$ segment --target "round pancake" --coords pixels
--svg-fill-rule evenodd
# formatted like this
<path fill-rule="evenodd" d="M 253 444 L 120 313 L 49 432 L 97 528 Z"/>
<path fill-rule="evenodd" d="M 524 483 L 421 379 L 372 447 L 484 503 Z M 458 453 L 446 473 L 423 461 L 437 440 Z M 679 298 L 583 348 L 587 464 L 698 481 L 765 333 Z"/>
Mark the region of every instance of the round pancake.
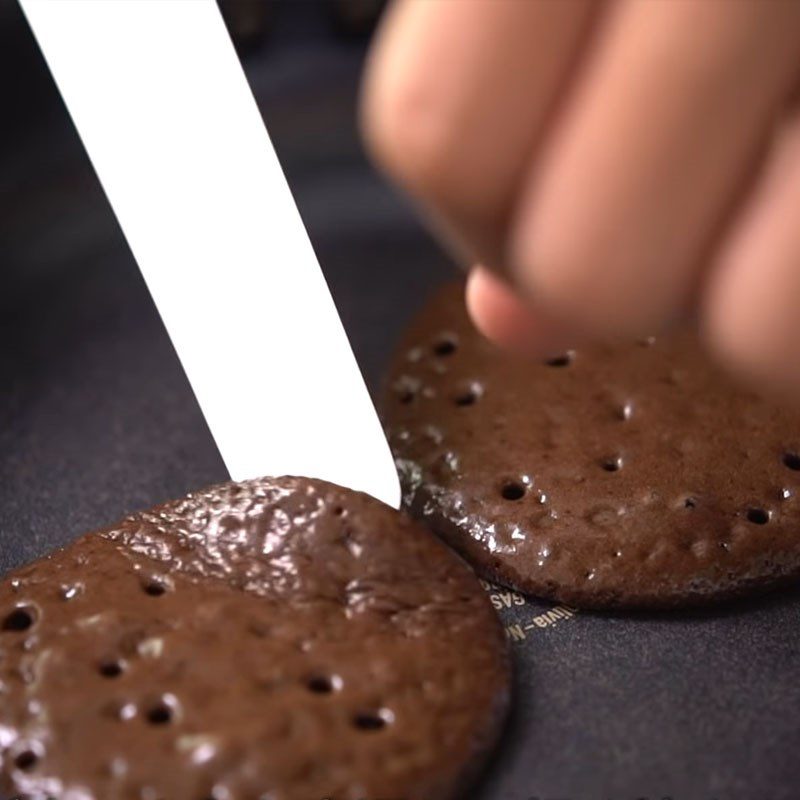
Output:
<path fill-rule="evenodd" d="M 543 362 L 507 355 L 483 339 L 470 324 L 463 304 L 463 287 L 454 284 L 436 295 L 409 329 L 394 360 L 384 398 L 383 415 L 404 488 L 404 504 L 470 560 L 480 574 L 530 594 L 585 607 L 669 607 L 716 600 L 780 583 L 800 575 L 800 415 L 780 409 L 727 379 L 709 362 L 690 331 L 616 346 L 595 346 Z"/>
<path fill-rule="evenodd" d="M 0 794 L 45 796 L 59 800 L 285 800 L 383 798 L 451 798 L 459 795 L 496 740 L 509 698 L 509 661 L 503 631 L 476 577 L 458 556 L 414 521 L 370 497 L 315 480 L 289 477 L 219 485 L 136 515 L 6 577 L 0 584 Z"/>

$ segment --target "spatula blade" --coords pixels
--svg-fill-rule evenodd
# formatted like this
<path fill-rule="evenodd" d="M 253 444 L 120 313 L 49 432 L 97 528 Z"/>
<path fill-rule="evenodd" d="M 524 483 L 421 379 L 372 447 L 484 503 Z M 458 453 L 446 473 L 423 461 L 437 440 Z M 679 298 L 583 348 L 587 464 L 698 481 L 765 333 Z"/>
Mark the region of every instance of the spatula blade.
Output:
<path fill-rule="evenodd" d="M 235 480 L 262 475 L 298 474 L 321 478 L 369 493 L 394 506 L 399 504 L 399 484 L 389 449 L 315 255 L 217 7 L 211 0 L 113 0 L 20 0 L 25 13 L 159 311 L 229 472 Z"/>

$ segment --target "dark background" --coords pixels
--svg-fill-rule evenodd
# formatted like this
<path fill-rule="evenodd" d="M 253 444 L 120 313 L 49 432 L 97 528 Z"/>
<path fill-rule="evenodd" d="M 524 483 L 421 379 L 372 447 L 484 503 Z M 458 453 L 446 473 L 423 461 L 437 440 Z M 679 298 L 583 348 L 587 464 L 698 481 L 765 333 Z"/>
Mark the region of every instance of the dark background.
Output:
<path fill-rule="evenodd" d="M 225 471 L 147 292 L 15 2 L 0 0 L 0 403 L 0 574 L 121 515 L 227 477 Z M 800 797 L 799 595 L 797 591 L 712 612 L 666 616 L 542 616 L 550 606 L 530 600 L 516 606 L 510 595 L 493 594 L 507 625 L 515 625 L 516 699 L 511 725 L 483 785 L 473 795 L 481 800 L 661 800 L 795 800 Z M 369 386 L 375 392 L 394 340 L 429 289 L 455 271 L 416 221 L 408 205 L 376 176 L 364 160 L 354 123 L 358 83 L 367 42 L 380 3 L 309 2 L 227 3 L 225 10 L 250 81 Z"/>

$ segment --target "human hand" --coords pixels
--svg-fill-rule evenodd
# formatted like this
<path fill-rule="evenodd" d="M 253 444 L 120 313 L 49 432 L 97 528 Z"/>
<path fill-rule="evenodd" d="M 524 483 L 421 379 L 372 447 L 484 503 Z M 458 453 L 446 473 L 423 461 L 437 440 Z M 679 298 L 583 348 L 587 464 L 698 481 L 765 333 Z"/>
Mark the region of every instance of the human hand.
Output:
<path fill-rule="evenodd" d="M 367 68 L 362 116 L 367 140 L 379 163 L 416 198 L 466 263 L 490 265 L 471 269 L 467 299 L 476 325 L 498 342 L 544 355 L 589 338 L 648 334 L 688 311 L 696 314 L 709 346 L 730 365 L 771 386 L 800 397 L 800 317 L 800 115 L 792 104 L 800 77 L 800 3 L 795 0 L 609 0 L 399 0 L 389 12 Z"/>

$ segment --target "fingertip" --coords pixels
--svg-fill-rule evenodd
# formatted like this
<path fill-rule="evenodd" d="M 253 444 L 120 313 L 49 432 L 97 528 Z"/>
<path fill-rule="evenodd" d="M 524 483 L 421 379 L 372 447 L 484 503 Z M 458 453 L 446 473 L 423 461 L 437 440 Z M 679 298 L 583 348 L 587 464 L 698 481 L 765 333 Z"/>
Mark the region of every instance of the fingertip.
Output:
<path fill-rule="evenodd" d="M 547 357 L 561 352 L 574 343 L 574 333 L 529 302 L 523 300 L 501 279 L 484 267 L 477 266 L 470 273 L 466 288 L 466 305 L 473 322 L 484 336 L 502 348 L 520 354 L 535 357 Z"/>
<path fill-rule="evenodd" d="M 780 402 L 796 406 L 800 397 L 800 375 L 797 370 L 792 339 L 785 336 L 785 331 L 781 329 L 781 320 L 765 320 L 760 311 L 752 311 L 752 305 L 748 302 L 742 303 L 742 298 L 729 293 L 707 303 L 701 333 L 706 345 L 719 363 L 732 375 L 761 395 L 772 397 Z"/>
<path fill-rule="evenodd" d="M 800 295 L 800 238 L 796 222 L 800 188 L 800 114 L 788 120 L 776 136 L 775 143 L 752 193 L 742 206 L 726 237 L 721 243 L 707 277 L 702 303 L 705 339 L 717 358 L 731 370 L 746 379 L 761 393 L 772 394 L 796 407 L 800 399 L 800 370 L 797 359 L 797 299 Z"/>

